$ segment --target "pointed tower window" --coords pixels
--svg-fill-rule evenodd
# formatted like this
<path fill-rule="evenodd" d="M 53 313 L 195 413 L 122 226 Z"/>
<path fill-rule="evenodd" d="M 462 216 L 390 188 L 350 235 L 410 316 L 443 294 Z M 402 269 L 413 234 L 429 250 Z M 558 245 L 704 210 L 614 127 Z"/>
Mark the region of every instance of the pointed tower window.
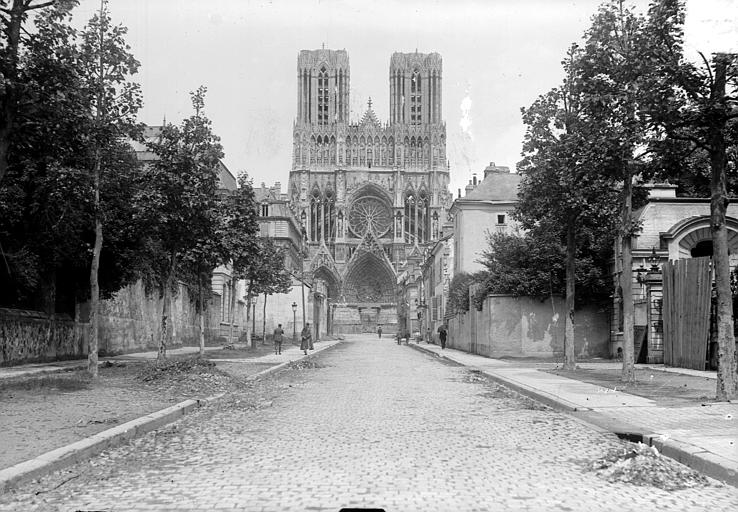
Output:
<path fill-rule="evenodd" d="M 328 123 L 329 110 L 328 105 L 329 105 L 328 74 L 326 68 L 322 67 L 318 75 L 318 125 L 327 125 Z"/>
<path fill-rule="evenodd" d="M 422 80 L 420 72 L 417 69 L 413 71 L 411 78 L 411 103 L 412 105 L 411 124 L 416 125 L 421 124 L 422 120 L 421 110 L 422 98 Z"/>

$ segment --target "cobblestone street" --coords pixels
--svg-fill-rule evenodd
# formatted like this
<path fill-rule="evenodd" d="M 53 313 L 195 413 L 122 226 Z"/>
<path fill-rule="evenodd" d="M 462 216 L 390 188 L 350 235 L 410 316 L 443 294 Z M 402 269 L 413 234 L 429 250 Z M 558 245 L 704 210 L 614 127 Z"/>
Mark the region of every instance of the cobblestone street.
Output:
<path fill-rule="evenodd" d="M 486 381 L 471 371 L 397 344 L 389 338 L 355 337 L 272 378 L 262 404 L 245 407 L 237 395 L 199 411 L 170 426 L 0 497 L 0 510 L 237 510 L 260 511 L 305 510 L 337 511 L 342 507 L 381 507 L 389 511 L 440 510 L 729 510 L 738 508 L 738 489 L 721 485 L 671 492 L 649 487 L 609 484 L 588 470 L 588 463 L 622 442 L 615 437 L 603 435 L 564 414 L 555 412 Z"/>

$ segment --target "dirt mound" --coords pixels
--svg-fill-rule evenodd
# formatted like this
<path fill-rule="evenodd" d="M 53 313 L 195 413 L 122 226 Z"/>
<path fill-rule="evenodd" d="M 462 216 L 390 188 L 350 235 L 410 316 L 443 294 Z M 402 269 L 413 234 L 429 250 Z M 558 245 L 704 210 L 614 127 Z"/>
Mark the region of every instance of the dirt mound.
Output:
<path fill-rule="evenodd" d="M 599 459 L 592 462 L 590 468 L 599 476 L 612 483 L 621 482 L 644 486 L 651 486 L 670 491 L 711 485 L 711 481 L 706 477 L 695 471 L 667 457 L 662 456 L 656 448 L 640 443 L 628 443 L 623 447 L 612 450 Z"/>

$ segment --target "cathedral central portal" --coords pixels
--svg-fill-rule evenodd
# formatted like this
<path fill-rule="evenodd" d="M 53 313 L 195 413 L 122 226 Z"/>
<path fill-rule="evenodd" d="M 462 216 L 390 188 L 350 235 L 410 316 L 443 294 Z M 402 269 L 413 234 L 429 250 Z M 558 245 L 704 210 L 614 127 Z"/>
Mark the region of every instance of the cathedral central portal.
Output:
<path fill-rule="evenodd" d="M 381 325 L 385 333 L 393 333 L 398 326 L 397 278 L 410 254 L 421 252 L 439 238 L 439 228 L 451 203 L 446 148 L 445 124 L 441 116 L 441 88 L 442 62 L 439 54 L 394 53 L 389 66 L 390 120 L 381 124 L 372 108 L 371 99 L 361 119 L 352 120 L 349 107 L 350 75 L 348 53 L 344 50 L 302 50 L 298 58 L 298 110 L 294 127 L 292 168 L 289 180 L 290 204 L 305 229 L 308 249 L 304 263 L 307 278 L 312 284 L 313 318 L 320 332 L 331 334 L 373 332 Z"/>

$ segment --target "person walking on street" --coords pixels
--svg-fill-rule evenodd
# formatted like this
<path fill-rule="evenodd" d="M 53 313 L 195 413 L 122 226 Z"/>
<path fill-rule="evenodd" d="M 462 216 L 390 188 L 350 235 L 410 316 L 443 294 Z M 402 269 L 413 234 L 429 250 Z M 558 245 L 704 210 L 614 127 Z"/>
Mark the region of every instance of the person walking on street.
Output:
<path fill-rule="evenodd" d="M 445 324 L 442 324 L 438 329 L 439 336 L 441 343 L 441 349 L 445 349 L 446 342 L 447 336 L 447 329 Z"/>
<path fill-rule="evenodd" d="M 381 340 L 382 334 L 382 329 L 381 324 L 379 327 L 378 325 L 377 332 L 378 336 Z"/>
<path fill-rule="evenodd" d="M 310 324 L 307 322 L 301 332 L 301 342 L 300 349 L 303 350 L 306 356 L 308 349 L 313 350 L 312 336 L 310 329 Z"/>
<path fill-rule="evenodd" d="M 277 328 L 275 328 L 273 335 L 273 339 L 274 345 L 275 355 L 281 354 L 281 350 L 282 346 L 284 332 L 282 328 L 282 324 L 278 324 Z"/>

